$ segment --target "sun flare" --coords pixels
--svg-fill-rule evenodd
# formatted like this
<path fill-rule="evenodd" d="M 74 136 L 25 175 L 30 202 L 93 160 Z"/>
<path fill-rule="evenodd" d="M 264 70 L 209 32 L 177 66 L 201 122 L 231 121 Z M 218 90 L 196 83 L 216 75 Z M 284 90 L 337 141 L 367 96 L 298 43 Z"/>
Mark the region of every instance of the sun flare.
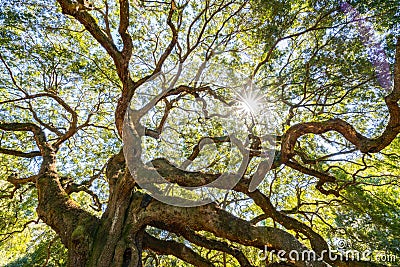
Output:
<path fill-rule="evenodd" d="M 241 95 L 239 95 L 238 104 L 238 110 L 249 115 L 255 115 L 261 108 L 261 97 L 256 94 L 252 92 L 250 93 L 245 93 Z"/>

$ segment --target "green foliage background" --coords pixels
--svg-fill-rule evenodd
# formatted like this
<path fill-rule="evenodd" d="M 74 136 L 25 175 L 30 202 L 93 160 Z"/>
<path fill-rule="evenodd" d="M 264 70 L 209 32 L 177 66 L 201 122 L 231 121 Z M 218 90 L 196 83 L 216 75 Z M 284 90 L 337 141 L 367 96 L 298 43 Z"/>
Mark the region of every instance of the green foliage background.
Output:
<path fill-rule="evenodd" d="M 335 117 L 344 118 L 366 136 L 371 136 L 380 132 L 387 121 L 387 110 L 382 97 L 387 94 L 376 81 L 375 71 L 368 58 L 368 54 L 354 26 L 345 24 L 346 16 L 338 9 L 337 1 L 271 1 L 253 0 L 252 5 L 252 22 L 255 27 L 236 42 L 233 46 L 254 46 L 251 52 L 266 55 L 276 40 L 309 28 L 322 18 L 324 30 L 312 31 L 286 39 L 273 52 L 270 61 L 260 71 L 267 98 L 280 103 L 279 110 L 283 118 L 279 130 L 281 135 L 290 125 L 307 121 L 319 121 Z M 81 119 L 92 113 L 91 123 L 95 126 L 79 132 L 59 150 L 59 171 L 66 177 L 71 177 L 77 182 L 85 180 L 99 171 L 111 155 L 119 150 L 121 144 L 114 127 L 114 112 L 120 87 L 119 81 L 110 59 L 81 26 L 62 15 L 55 1 L 30 0 L 26 1 L 0 1 L 0 52 L 12 70 L 19 85 L 30 94 L 51 90 L 77 109 Z M 398 138 L 380 154 L 366 156 L 356 153 L 332 158 L 343 163 L 321 161 L 313 167 L 322 170 L 334 165 L 332 171 L 342 184 L 351 183 L 357 172 L 357 182 L 346 188 L 340 198 L 322 195 L 314 187 L 316 179 L 283 167 L 269 173 L 261 189 L 280 210 L 312 226 L 327 239 L 334 248 L 338 238 L 349 240 L 353 249 L 388 253 L 400 257 L 400 216 L 399 161 L 400 139 Z M 40 222 L 36 222 L 36 189 L 31 185 L 26 185 L 16 191 L 13 199 L 0 198 L 0 263 L 4 266 L 52 266 L 65 266 L 66 251 L 51 229 Z M 371 17 L 369 21 L 379 35 L 392 67 L 395 41 L 399 33 L 400 12 L 396 0 L 364 1 L 349 1 L 362 15 Z M 30 109 L 34 108 L 37 117 L 44 123 L 60 128 L 68 128 L 69 114 L 62 113 L 58 103 L 44 98 L 39 98 L 20 105 L 12 103 L 0 105 L 0 121 L 26 122 L 35 119 Z M 303 145 L 295 148 L 311 159 L 350 147 L 338 134 L 325 134 L 324 138 L 308 135 L 301 140 Z M 38 158 L 22 159 L 0 154 L 1 197 L 9 194 L 14 188 L 4 180 L 14 171 L 21 176 L 29 176 L 36 172 L 40 163 Z M 135 47 L 135 54 L 141 57 L 131 68 L 134 78 L 142 77 L 149 69 L 142 62 L 151 58 L 152 44 L 145 41 L 148 28 L 136 18 L 131 29 Z M 232 192 L 226 209 L 247 220 L 260 214 L 260 210 L 243 196 Z M 25 151 L 35 150 L 33 138 L 29 133 L 3 133 L 1 147 L 19 147 Z M 3 65 L 0 72 L 0 100 L 22 97 Z M 174 258 L 145 252 L 146 266 L 186 266 Z M 102 174 L 90 189 L 99 194 L 103 210 L 108 196 L 107 182 Z M 220 60 L 235 68 L 251 69 L 255 63 L 242 62 L 240 55 L 234 52 L 229 56 Z M 141 13 L 141 18 L 151 23 L 153 28 L 166 23 L 163 12 Z M 90 207 L 95 204 L 87 194 L 80 193 L 72 195 L 81 205 L 99 216 L 103 213 Z M 201 255 L 221 261 L 222 254 L 193 246 Z M 186 145 L 195 143 L 197 130 L 188 126 L 185 130 Z M 160 238 L 184 241 L 178 237 L 153 228 L 152 233 Z M 117 25 L 117 9 L 114 5 L 110 9 L 110 24 Z M 239 247 L 256 262 L 258 250 Z M 296 106 L 303 94 L 306 83 L 307 97 L 301 101 L 307 108 Z M 345 96 L 344 100 L 335 105 L 321 107 L 318 103 L 333 103 Z M 162 33 L 160 37 L 161 45 L 169 41 Z M 49 139 L 56 137 L 56 132 L 46 131 Z M 197 10 L 199 3 L 193 1 L 191 10 Z M 235 266 L 235 261 L 228 257 L 228 266 Z M 275 225 L 271 220 L 259 223 L 265 225 Z M 221 129 L 215 128 L 209 131 L 221 134 Z M 162 155 L 154 145 L 154 155 Z M 211 28 L 208 33 L 212 35 L 216 29 Z M 140 13 L 140 7 L 133 12 Z"/>

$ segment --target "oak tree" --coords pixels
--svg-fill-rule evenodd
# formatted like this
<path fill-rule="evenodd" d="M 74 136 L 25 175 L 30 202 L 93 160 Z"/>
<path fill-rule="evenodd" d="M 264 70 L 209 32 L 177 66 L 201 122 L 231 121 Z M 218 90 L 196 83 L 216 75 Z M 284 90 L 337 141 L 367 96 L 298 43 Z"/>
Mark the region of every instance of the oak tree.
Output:
<path fill-rule="evenodd" d="M 396 1 L 356 1 L 340 3 L 326 0 L 290 1 L 208 0 L 204 1 L 54 0 L 0 1 L 0 133 L 1 187 L 0 256 L 7 265 L 92 266 L 263 266 L 268 264 L 282 266 L 374 266 L 391 262 L 379 262 L 379 254 L 399 255 L 399 184 L 400 76 L 399 10 Z M 372 250 L 368 259 L 338 257 L 340 253 L 350 249 L 360 251 Z M 304 255 L 313 250 L 314 258 L 289 258 L 289 253 Z M 266 249 L 276 255 L 262 259 L 259 252 Z M 335 250 L 335 257 L 326 252 Z"/>

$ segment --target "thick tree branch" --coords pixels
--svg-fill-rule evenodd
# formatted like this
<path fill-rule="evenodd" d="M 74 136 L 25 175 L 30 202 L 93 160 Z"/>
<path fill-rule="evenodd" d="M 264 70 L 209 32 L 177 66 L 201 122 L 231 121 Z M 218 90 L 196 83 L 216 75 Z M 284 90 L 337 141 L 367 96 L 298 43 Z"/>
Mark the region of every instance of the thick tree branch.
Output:
<path fill-rule="evenodd" d="M 44 133 L 40 128 L 40 127 L 32 123 L 0 123 L 0 130 L 9 131 L 28 131 L 32 132 L 37 145 L 42 155 L 44 154 L 48 154 L 49 152 L 49 147 Z"/>
<path fill-rule="evenodd" d="M 179 236 L 183 236 L 186 239 L 192 243 L 197 245 L 208 249 L 213 250 L 224 252 L 231 255 L 236 258 L 240 266 L 253 267 L 246 257 L 239 249 L 233 248 L 225 242 L 220 241 L 206 238 L 187 228 L 182 228 L 180 229 L 163 224 L 154 224 L 153 226 L 173 232 Z"/>
<path fill-rule="evenodd" d="M 234 189 L 240 192 L 244 193 L 252 198 L 257 205 L 262 209 L 265 214 L 289 230 L 293 230 L 301 233 L 308 237 L 310 241 L 312 247 L 317 253 L 321 253 L 323 250 L 327 250 L 328 246 L 324 239 L 310 227 L 303 223 L 297 220 L 282 213 L 275 208 L 268 197 L 263 194 L 262 192 L 257 189 L 255 191 L 251 192 L 248 191 L 250 180 L 244 180 L 242 179 L 237 185 Z"/>
<path fill-rule="evenodd" d="M 161 240 L 154 237 L 147 233 L 145 233 L 143 237 L 143 248 L 152 250 L 158 254 L 165 255 L 172 255 L 182 260 L 195 266 L 204 267 L 208 267 L 215 266 L 211 262 L 205 259 L 188 247 L 181 243 L 176 242 L 171 240 Z"/>
<path fill-rule="evenodd" d="M 329 249 L 328 248 L 327 244 L 321 236 L 315 232 L 308 226 L 276 210 L 268 198 L 258 190 L 249 193 L 249 187 L 250 179 L 241 179 L 237 185 L 232 189 L 245 194 L 252 198 L 255 202 L 264 212 L 268 216 L 272 218 L 287 229 L 296 231 L 304 234 L 309 238 L 313 248 L 318 254 L 323 250 Z M 181 170 L 177 168 L 164 159 L 157 159 L 152 161 L 152 164 L 159 174 L 170 182 L 175 183 L 181 186 L 185 186 L 194 187 L 208 184 L 214 181 L 221 176 L 218 174 L 210 174 L 198 172 L 190 172 Z M 139 173 L 139 175 L 146 175 L 146 173 Z M 157 180 L 153 180 L 150 182 L 157 182 Z M 224 188 L 223 184 L 220 188 Z M 148 177 L 152 174 L 148 174 Z"/>
<path fill-rule="evenodd" d="M 40 177 L 38 175 L 34 175 L 24 178 L 18 178 L 18 176 L 16 175 L 10 175 L 7 179 L 8 182 L 12 184 L 16 187 L 17 187 L 23 184 L 30 183 L 28 182 L 35 183 L 37 179 L 38 178 Z"/>
<path fill-rule="evenodd" d="M 116 64 L 121 61 L 121 54 L 111 39 L 102 30 L 98 25 L 95 19 L 86 11 L 90 10 L 85 6 L 80 3 L 77 3 L 70 0 L 57 0 L 61 7 L 63 13 L 71 16 L 78 20 L 105 49 L 108 53 L 113 59 Z"/>
<path fill-rule="evenodd" d="M 116 125 L 119 135 L 122 136 L 122 130 L 124 117 L 129 104 L 133 96 L 135 89 L 144 83 L 158 73 L 159 73 L 165 61 L 171 53 L 177 42 L 178 38 L 178 31 L 172 21 L 172 17 L 176 9 L 175 4 L 171 1 L 171 7 L 167 19 L 167 23 L 170 28 L 172 32 L 172 38 L 169 45 L 165 50 L 156 64 L 155 68 L 152 73 L 134 82 L 131 78 L 128 69 L 129 60 L 124 64 L 126 65 L 120 66 L 116 61 L 116 65 L 119 72 L 120 78 L 123 84 L 123 89 L 121 97 L 119 98 L 115 114 L 116 121 Z M 131 53 L 131 49 L 132 42 L 130 37 L 126 30 L 129 16 L 127 9 L 127 1 L 120 1 L 121 9 L 123 6 L 125 10 L 121 10 L 121 22 L 119 30 L 122 38 L 125 38 L 124 43 L 124 51 L 128 54 L 130 59 Z"/>
<path fill-rule="evenodd" d="M 40 151 L 37 151 L 25 152 L 12 149 L 0 148 L 0 153 L 3 154 L 13 155 L 14 156 L 26 158 L 32 158 L 36 157 L 41 156 L 41 155 Z"/>
<path fill-rule="evenodd" d="M 287 251 L 297 250 L 300 253 L 309 249 L 301 244 L 295 237 L 283 230 L 270 227 L 257 227 L 253 226 L 248 222 L 238 218 L 227 212 L 219 208 L 214 204 L 210 204 L 203 206 L 191 208 L 185 208 L 172 206 L 153 200 L 149 204 L 144 211 L 139 214 L 137 218 L 149 224 L 160 222 L 179 229 L 187 227 L 195 231 L 208 231 L 218 237 L 225 238 L 243 245 L 256 247 L 262 249 L 266 246 L 270 248 L 281 249 Z M 307 262 L 295 262 L 295 266 L 307 266 Z M 317 266 L 323 266 L 321 262 L 312 262 Z M 140 196 L 136 193 L 136 197 Z"/>
<path fill-rule="evenodd" d="M 70 266 L 81 266 L 79 262 L 88 255 L 83 254 L 91 242 L 99 223 L 99 219 L 85 210 L 81 209 L 79 205 L 69 197 L 62 187 L 56 169 L 55 154 L 53 150 L 49 155 L 44 156 L 38 178 L 36 180 L 36 185 L 38 192 L 38 204 L 37 211 L 39 218 L 52 228 L 60 237 L 64 245 L 68 248 L 69 258 L 74 260 L 74 262 L 69 262 Z"/>
<path fill-rule="evenodd" d="M 132 43 L 132 39 L 129 33 L 128 34 L 129 20 L 129 1 L 127 0 L 121 0 L 119 1 L 120 9 L 120 22 L 118 31 L 121 36 L 123 43 L 122 57 L 123 59 L 124 64 L 123 68 L 127 71 L 130 59 L 132 55 L 133 44 Z"/>

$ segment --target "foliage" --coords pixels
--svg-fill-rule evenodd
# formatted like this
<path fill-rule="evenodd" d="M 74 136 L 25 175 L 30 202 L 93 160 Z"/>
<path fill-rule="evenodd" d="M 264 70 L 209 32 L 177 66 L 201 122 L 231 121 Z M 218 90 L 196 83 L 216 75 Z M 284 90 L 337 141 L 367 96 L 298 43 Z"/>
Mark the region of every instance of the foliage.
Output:
<path fill-rule="evenodd" d="M 92 1 L 94 7 L 69 16 L 63 14 L 59 4 L 73 1 L 0 1 L 0 125 L 11 123 L 34 123 L 44 132 L 49 143 L 55 144 L 57 177 L 60 190 L 82 210 L 93 221 L 98 219 L 103 227 L 112 222 L 106 220 L 114 210 L 114 200 L 123 195 L 118 183 L 127 177 L 125 164 L 113 164 L 122 146 L 118 113 L 125 96 L 131 94 L 131 107 L 140 108 L 151 102 L 170 81 L 179 76 L 179 67 L 195 73 L 203 62 L 209 64 L 207 86 L 213 84 L 218 68 L 241 74 L 234 78 L 252 77 L 262 99 L 263 108 L 273 108 L 275 130 L 267 133 L 276 136 L 276 144 L 262 144 L 276 151 L 272 167 L 257 191 L 271 202 L 272 208 L 260 205 L 250 191 L 235 189 L 226 194 L 217 204 L 222 209 L 254 226 L 283 230 L 308 247 L 314 246 L 310 231 L 317 233 L 332 247 L 336 248 L 339 237 L 346 240 L 349 249 L 366 250 L 400 256 L 399 154 L 400 139 L 397 135 L 400 125 L 386 128 L 393 120 L 393 112 L 384 97 L 390 94 L 380 81 L 371 55 L 377 47 L 385 51 L 390 73 L 395 73 L 396 40 L 400 29 L 399 10 L 396 1 L 348 1 L 362 16 L 362 24 L 370 27 L 374 47 L 368 46 L 359 28 L 335 1 L 322 0 L 294 1 L 171 1 L 130 1 L 129 22 L 126 32 L 130 34 L 132 57 L 127 56 L 127 68 L 113 57 L 112 51 L 125 51 L 128 41 L 119 30 L 121 6 L 113 1 Z M 0 127 L 0 252 L 0 262 L 5 266 L 67 266 L 69 245 L 76 241 L 67 242 L 38 210 L 41 189 L 38 182 L 45 162 L 34 131 L 8 130 Z M 153 135 L 144 136 L 145 150 L 143 157 L 146 162 L 162 157 L 181 166 L 193 155 L 194 147 L 205 137 L 223 137 L 228 131 L 218 118 L 209 118 L 201 112 L 208 108 L 220 111 L 225 104 L 238 102 L 234 93 L 221 86 L 208 91 L 195 86 L 175 93 L 176 87 L 193 81 L 177 80 L 169 90 L 169 94 L 156 102 L 141 122 Z M 241 251 L 253 265 L 264 266 L 258 257 L 259 247 L 220 236 L 218 231 L 192 230 L 186 225 L 173 232 L 165 221 L 147 225 L 146 233 L 163 241 L 176 241 L 215 266 L 238 266 L 238 256 L 188 240 L 194 233 L 225 248 Z M 225 140 L 203 149 L 185 174 L 216 174 L 226 172 L 240 165 L 239 153 L 232 155 Z M 362 144 L 357 144 L 334 126 L 325 131 L 317 131 L 318 124 L 292 140 L 293 151 L 286 151 L 283 143 L 296 133 L 295 128 L 311 122 L 324 125 L 334 119 L 345 121 L 357 132 L 356 138 L 373 141 L 397 131 L 389 143 L 377 150 L 375 144 L 367 151 L 362 151 Z M 187 266 L 184 256 L 176 257 L 148 246 L 142 256 L 145 266 Z M 256 172 L 262 158 L 257 154 L 252 157 L 243 179 L 245 184 Z M 112 43 L 109 49 L 85 22 L 95 23 Z M 242 108 L 234 123 L 250 113 Z M 264 128 L 258 128 L 250 134 L 262 136 Z M 301 227 L 282 222 L 287 219 L 299 222 Z M 86 18 L 79 22 L 80 14 L 90 15 L 93 21 Z M 131 192 L 142 192 L 140 186 L 134 185 Z M 28 181 L 21 184 L 14 182 L 27 176 Z M 156 77 L 158 70 L 164 74 Z"/>

